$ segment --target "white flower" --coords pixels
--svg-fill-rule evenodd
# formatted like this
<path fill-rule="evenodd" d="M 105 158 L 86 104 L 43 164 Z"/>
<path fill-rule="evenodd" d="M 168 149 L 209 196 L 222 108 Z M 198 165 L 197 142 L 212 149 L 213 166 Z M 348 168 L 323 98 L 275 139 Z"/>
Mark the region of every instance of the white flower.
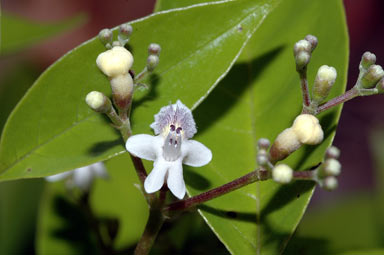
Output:
<path fill-rule="evenodd" d="M 159 113 L 155 115 L 155 122 L 150 125 L 156 135 L 154 136 L 144 134 L 134 135 L 127 140 L 126 147 L 131 154 L 144 159 L 154 161 L 154 168 L 145 180 L 144 186 L 146 193 L 152 193 L 160 190 L 165 182 L 170 190 L 177 198 L 182 199 L 185 195 L 186 190 L 184 181 L 182 164 L 197 167 L 205 165 L 211 161 L 212 157 L 211 151 L 201 143 L 194 140 L 189 140 L 197 132 L 195 122 L 193 118 L 192 113 L 187 107 L 178 100 L 175 104 L 162 107 Z"/>
<path fill-rule="evenodd" d="M 79 168 L 69 171 L 50 176 L 46 177 L 45 179 L 50 182 L 54 182 L 62 180 L 68 178 L 70 178 L 72 182 L 71 184 L 83 190 L 84 191 L 88 191 L 95 177 L 97 176 L 105 179 L 108 178 L 108 174 L 103 163 L 102 162 L 98 162 L 84 167 Z"/>

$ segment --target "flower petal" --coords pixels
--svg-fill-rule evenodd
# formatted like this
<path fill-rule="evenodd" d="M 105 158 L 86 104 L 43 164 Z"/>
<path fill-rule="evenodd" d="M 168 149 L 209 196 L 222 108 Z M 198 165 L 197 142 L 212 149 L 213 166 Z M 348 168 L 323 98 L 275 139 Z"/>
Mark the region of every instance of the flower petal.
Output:
<path fill-rule="evenodd" d="M 184 150 L 183 154 L 185 155 L 183 161 L 184 164 L 195 167 L 199 167 L 207 164 L 211 161 L 212 157 L 212 153 L 211 150 L 206 147 L 206 146 L 199 142 L 194 140 L 187 140 L 183 142 L 182 146 L 182 150 Z"/>
<path fill-rule="evenodd" d="M 102 162 L 98 162 L 91 165 L 90 166 L 92 169 L 95 175 L 99 177 L 104 179 L 108 179 L 109 177 L 108 173 L 103 163 Z"/>
<path fill-rule="evenodd" d="M 62 180 L 66 178 L 72 174 L 73 172 L 73 170 L 69 170 L 71 171 L 68 171 L 54 175 L 46 177 L 44 178 L 49 182 L 54 182 Z"/>
<path fill-rule="evenodd" d="M 161 159 L 155 161 L 153 170 L 150 173 L 145 180 L 144 184 L 144 188 L 147 193 L 153 193 L 159 190 L 160 190 L 164 183 L 166 174 L 169 167 L 166 161 Z"/>
<path fill-rule="evenodd" d="M 126 145 L 126 149 L 132 154 L 143 159 L 150 160 L 154 161 L 156 158 L 158 150 L 162 148 L 159 142 L 157 137 L 149 135 L 144 134 L 141 134 L 132 136 L 127 140 Z"/>
<path fill-rule="evenodd" d="M 172 164 L 168 172 L 167 185 L 170 190 L 177 198 L 182 199 L 183 199 L 185 195 L 186 189 L 183 177 L 183 171 L 181 159 L 176 161 L 172 162 Z"/>
<path fill-rule="evenodd" d="M 73 180 L 76 187 L 77 187 L 85 191 L 89 190 L 90 187 L 93 181 L 94 175 L 91 166 L 87 166 L 79 168 L 78 168 L 74 170 Z"/>

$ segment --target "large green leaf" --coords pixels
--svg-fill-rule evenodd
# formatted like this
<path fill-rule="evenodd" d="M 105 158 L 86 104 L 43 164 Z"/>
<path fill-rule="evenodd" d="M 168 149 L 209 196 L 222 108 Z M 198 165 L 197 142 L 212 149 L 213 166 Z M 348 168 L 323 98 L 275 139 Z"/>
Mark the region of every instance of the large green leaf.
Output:
<path fill-rule="evenodd" d="M 103 117 L 91 111 L 84 102 L 85 95 L 92 90 L 99 90 L 109 94 L 108 80 L 96 67 L 95 60 L 97 55 L 104 50 L 98 40 L 92 39 L 69 53 L 54 64 L 40 77 L 12 113 L 4 129 L 0 146 L 0 179 L 4 180 L 45 176 L 75 168 L 112 157 L 123 151 L 123 145 L 119 136 L 107 123 Z M 139 71 L 145 66 L 148 43 L 156 42 L 162 45 L 161 62 L 153 79 L 150 92 L 136 92 L 132 120 L 134 133 L 150 132 L 148 125 L 153 121 L 153 116 L 162 106 L 180 99 L 189 106 L 196 106 L 205 98 L 232 65 L 247 41 L 273 7 L 275 0 L 254 1 L 248 0 L 224 1 L 209 5 L 199 5 L 185 9 L 163 12 L 132 22 L 134 30 L 130 45 L 135 56 L 134 70 Z"/>
<path fill-rule="evenodd" d="M 331 0 L 323 1 L 287 0 L 282 3 L 266 20 L 248 44 L 244 52 L 228 75 L 215 90 L 194 112 L 199 129 L 198 139 L 212 149 L 214 157 L 211 163 L 202 169 L 186 169 L 186 180 L 190 194 L 195 195 L 209 187 L 219 186 L 256 168 L 256 143 L 259 138 L 266 137 L 272 140 L 284 129 L 290 126 L 295 116 L 301 112 L 301 94 L 292 54 L 293 43 L 308 34 L 313 34 L 318 37 L 319 43 L 309 68 L 309 79 L 312 83 L 318 67 L 323 64 L 335 66 L 338 71 L 338 78 L 331 96 L 339 95 L 345 90 L 348 50 L 348 39 L 343 9 L 341 2 Z M 212 229 L 233 254 L 276 254 L 281 253 L 301 218 L 305 210 L 313 191 L 313 183 L 299 182 L 286 186 L 282 186 L 269 181 L 248 186 L 240 190 L 214 200 L 200 207 L 200 212 Z M 285 161 L 298 170 L 306 169 L 320 162 L 326 149 L 332 141 L 340 112 L 340 108 L 322 114 L 319 118 L 326 135 L 325 141 L 318 147 L 304 147 Z M 159 4 L 167 8 L 176 7 L 173 1 L 161 0 Z M 182 7 L 186 1 L 180 1 Z"/>
<path fill-rule="evenodd" d="M 105 240 L 109 240 L 105 236 L 108 236 L 107 226 L 109 225 L 112 232 L 118 233 L 113 241 L 115 250 L 123 250 L 129 247 L 133 247 L 143 232 L 148 215 L 148 207 L 145 200 L 137 186 L 139 181 L 134 171 L 131 171 L 133 166 L 129 158 L 121 155 L 110 160 L 105 163 L 110 176 L 108 180 L 103 180 L 99 179 L 94 183 L 90 197 L 90 205 L 94 215 L 101 223 L 100 227 L 104 236 Z M 39 228 L 37 239 L 37 250 L 39 254 L 53 254 L 60 250 L 60 254 L 76 254 L 97 253 L 96 246 L 95 235 L 92 231 L 86 215 L 79 205 L 78 201 L 74 200 L 64 188 L 63 182 L 48 184 L 45 194 L 45 198 L 41 204 L 38 224 Z"/>
<path fill-rule="evenodd" d="M 80 25 L 86 21 L 86 15 L 79 15 L 62 21 L 51 23 L 46 23 L 33 21 L 14 15 L 10 13 L 3 13 L 1 14 L 0 43 L 0 54 L 8 54 L 13 52 L 27 47 L 31 45 L 40 41 L 58 34 L 61 32 L 68 30 L 76 26 Z"/>

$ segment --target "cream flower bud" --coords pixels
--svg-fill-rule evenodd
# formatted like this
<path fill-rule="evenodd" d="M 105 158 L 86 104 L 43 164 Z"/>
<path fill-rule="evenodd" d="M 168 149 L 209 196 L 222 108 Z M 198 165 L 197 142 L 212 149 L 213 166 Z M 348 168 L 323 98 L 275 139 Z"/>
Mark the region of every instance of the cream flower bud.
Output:
<path fill-rule="evenodd" d="M 334 146 L 332 146 L 328 148 L 326 152 L 326 157 L 327 159 L 331 158 L 335 159 L 339 158 L 340 154 L 340 150 L 336 147 Z"/>
<path fill-rule="evenodd" d="M 330 91 L 330 90 L 335 82 L 337 75 L 336 68 L 325 65 L 322 65 L 319 69 L 316 76 L 314 85 L 313 90 L 313 100 L 317 103 L 321 103 L 328 95 Z"/>
<path fill-rule="evenodd" d="M 277 161 L 281 160 L 285 158 L 295 151 L 300 148 L 301 144 L 296 134 L 292 128 L 288 128 L 278 135 L 278 136 L 274 142 L 270 150 L 270 154 L 272 162 L 273 161 Z"/>
<path fill-rule="evenodd" d="M 113 37 L 112 31 L 108 29 L 102 29 L 99 33 L 98 37 L 102 44 L 110 48 L 112 43 Z"/>
<path fill-rule="evenodd" d="M 151 55 L 159 55 L 161 50 L 161 49 L 160 45 L 155 43 L 151 43 L 148 48 L 148 54 Z"/>
<path fill-rule="evenodd" d="M 374 87 L 379 80 L 384 77 L 384 71 L 380 65 L 371 65 L 367 70 L 367 71 L 363 77 L 362 78 L 360 83 L 362 88 L 368 89 Z"/>
<path fill-rule="evenodd" d="M 303 69 L 309 63 L 310 59 L 310 53 L 309 53 L 306 51 L 300 51 L 295 57 L 296 65 L 296 69 L 299 70 Z"/>
<path fill-rule="evenodd" d="M 93 92 L 88 93 L 85 100 L 89 107 L 93 110 L 97 112 L 105 113 L 108 112 L 111 108 L 111 103 L 109 99 L 102 93 L 97 91 L 91 91 Z"/>
<path fill-rule="evenodd" d="M 308 114 L 302 114 L 297 117 L 296 118 L 293 124 L 292 128 L 294 132 L 297 136 L 300 142 L 305 144 L 314 145 L 319 144 L 323 139 L 324 134 L 322 129 L 317 118 L 315 116 Z"/>
<path fill-rule="evenodd" d="M 296 56 L 298 53 L 303 51 L 306 52 L 310 53 L 312 50 L 312 46 L 310 42 L 306 40 L 301 40 L 297 42 L 294 46 L 294 52 Z"/>
<path fill-rule="evenodd" d="M 126 73 L 127 74 L 117 76 L 111 79 L 110 83 L 111 83 L 112 92 L 113 98 L 115 104 L 119 109 L 124 110 L 128 107 L 131 99 L 132 99 L 133 89 L 133 80 L 130 74 Z"/>
<path fill-rule="evenodd" d="M 375 64 L 376 60 L 376 55 L 370 52 L 365 52 L 362 56 L 362 58 L 360 64 L 363 69 L 367 70 L 371 65 Z"/>
<path fill-rule="evenodd" d="M 339 161 L 331 158 L 332 159 L 327 159 L 324 163 L 323 168 L 324 174 L 327 176 L 337 176 L 340 174 L 341 170 L 341 165 Z"/>
<path fill-rule="evenodd" d="M 293 171 L 289 166 L 284 164 L 279 164 L 281 165 L 277 165 L 272 171 L 272 176 L 273 180 L 277 182 L 282 184 L 286 184 L 291 182 L 293 178 Z"/>
<path fill-rule="evenodd" d="M 311 44 L 311 51 L 315 51 L 313 50 L 317 47 L 318 41 L 317 37 L 314 36 L 309 34 L 309 35 L 306 36 L 305 39 L 307 41 Z"/>
<path fill-rule="evenodd" d="M 109 77 L 115 77 L 121 75 L 127 74 L 133 63 L 133 56 L 128 50 L 123 47 L 119 46 L 112 47 L 113 48 L 102 53 L 97 57 L 96 62 L 97 65 L 102 72 Z"/>
<path fill-rule="evenodd" d="M 323 181 L 323 185 L 322 183 L 323 188 L 329 191 L 335 190 L 338 186 L 338 181 L 336 177 L 332 176 L 330 176 L 326 177 Z"/>

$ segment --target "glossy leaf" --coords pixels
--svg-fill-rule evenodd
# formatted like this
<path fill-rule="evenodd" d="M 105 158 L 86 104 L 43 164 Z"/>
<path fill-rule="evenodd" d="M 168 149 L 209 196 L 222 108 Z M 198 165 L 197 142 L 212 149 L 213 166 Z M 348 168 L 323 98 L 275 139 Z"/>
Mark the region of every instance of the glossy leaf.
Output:
<path fill-rule="evenodd" d="M 234 67 L 216 89 L 194 112 L 199 129 L 198 139 L 207 145 L 213 152 L 213 161 L 202 169 L 186 169 L 186 180 L 190 194 L 195 195 L 210 187 L 218 186 L 237 178 L 256 168 L 256 143 L 259 138 L 265 137 L 273 140 L 281 131 L 290 126 L 294 118 L 301 111 L 301 94 L 298 76 L 295 71 L 292 49 L 294 43 L 309 33 L 318 36 L 319 44 L 313 55 L 309 70 L 309 80 L 311 84 L 319 66 L 325 64 L 335 66 L 338 71 L 338 76 L 336 84 L 332 91 L 332 96 L 341 94 L 345 90 L 348 50 L 348 40 L 342 4 L 338 1 L 320 1 L 288 0 L 283 2 L 266 20 L 250 41 Z M 200 212 L 210 226 L 232 254 L 277 254 L 281 253 L 301 218 L 311 197 L 313 190 L 313 183 L 300 182 L 284 186 L 268 181 L 248 186 L 200 206 Z M 321 162 L 325 150 L 333 140 L 334 132 L 340 112 L 340 108 L 321 114 L 320 121 L 326 135 L 325 141 L 318 147 L 304 147 L 285 161 L 297 170 L 306 169 Z M 176 7 L 172 1 L 160 0 L 160 4 L 167 8 Z M 184 5 L 184 1 L 179 2 Z"/>
<path fill-rule="evenodd" d="M 32 21 L 10 13 L 4 13 L 3 11 L 1 18 L 1 29 L 0 54 L 8 54 L 27 47 L 38 42 L 80 25 L 86 21 L 86 15 L 80 15 L 59 22 L 47 23 Z"/>
<path fill-rule="evenodd" d="M 12 113 L 4 129 L 0 146 L 0 179 L 5 180 L 23 178 L 41 177 L 72 169 L 115 156 L 124 150 L 121 139 L 115 130 L 108 125 L 104 117 L 91 111 L 84 102 L 85 95 L 94 89 L 110 94 L 108 80 L 96 67 L 95 60 L 97 55 L 104 50 L 98 40 L 92 39 L 69 53 L 52 65 L 36 82 Z M 134 29 L 130 45 L 135 56 L 134 70 L 138 71 L 144 68 L 147 55 L 147 45 L 152 42 L 158 42 L 162 47 L 161 62 L 151 82 L 151 90 L 146 92 L 136 92 L 132 120 L 134 133 L 150 132 L 149 125 L 153 120 L 153 116 L 161 107 L 179 99 L 189 106 L 197 106 L 209 93 L 232 65 L 250 36 L 273 8 L 274 0 L 256 1 L 242 0 L 240 1 L 224 1 L 209 5 L 200 5 L 184 9 L 160 13 L 132 22 Z"/>
<path fill-rule="evenodd" d="M 133 247 L 140 237 L 145 225 L 148 215 L 148 207 L 145 200 L 137 186 L 139 182 L 132 165 L 130 158 L 126 155 L 121 155 L 105 162 L 109 175 L 109 180 L 97 179 L 95 182 L 90 197 L 90 205 L 94 215 L 100 222 L 100 229 L 104 234 L 108 233 L 106 226 L 109 225 L 112 236 L 116 236 L 113 241 L 115 250 L 124 250 L 128 247 Z M 64 182 L 50 183 L 45 193 L 45 198 L 41 205 L 38 226 L 39 224 L 39 230 L 37 238 L 37 248 L 38 254 L 52 254 L 59 250 L 64 254 L 74 254 L 97 253 L 97 244 L 95 236 L 89 224 L 89 219 L 79 205 L 78 201 L 74 200 L 64 188 Z"/>

